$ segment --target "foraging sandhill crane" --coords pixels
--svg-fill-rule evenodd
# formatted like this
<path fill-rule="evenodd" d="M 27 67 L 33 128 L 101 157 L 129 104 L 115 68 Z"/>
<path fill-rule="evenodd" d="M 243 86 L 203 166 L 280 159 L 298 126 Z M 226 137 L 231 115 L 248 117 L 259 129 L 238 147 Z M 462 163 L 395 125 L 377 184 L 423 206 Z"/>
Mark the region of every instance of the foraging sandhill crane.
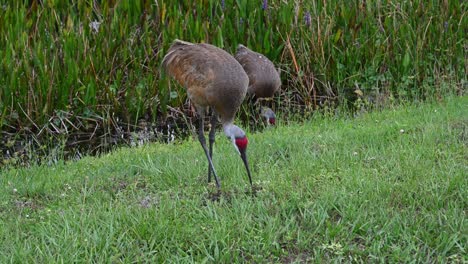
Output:
<path fill-rule="evenodd" d="M 248 77 L 239 63 L 228 52 L 209 44 L 195 44 L 176 39 L 171 46 L 164 58 L 162 64 L 166 70 L 178 83 L 186 88 L 189 99 L 193 102 L 200 116 L 198 137 L 209 163 L 208 172 L 208 182 L 211 182 L 211 172 L 213 173 L 217 187 L 220 188 L 220 183 L 212 162 L 213 152 L 213 145 L 215 141 L 215 127 L 219 117 L 225 134 L 231 141 L 243 160 L 249 179 L 252 186 L 252 180 L 247 159 L 246 150 L 248 142 L 245 132 L 233 123 L 236 113 L 247 93 Z M 204 134 L 204 119 L 205 111 L 208 107 L 212 109 L 212 115 L 210 121 L 211 125 L 211 129 L 209 133 L 209 152 L 206 146 L 206 142 Z"/>
<path fill-rule="evenodd" d="M 257 100 L 261 98 L 272 98 L 275 92 L 280 89 L 281 82 L 279 74 L 274 65 L 267 57 L 259 53 L 255 52 L 240 44 L 237 49 L 235 57 L 238 62 L 242 65 L 249 78 L 248 93 L 253 95 Z M 276 120 L 275 114 L 269 107 L 262 107 L 261 116 L 264 117 L 269 124 L 274 125 Z"/>

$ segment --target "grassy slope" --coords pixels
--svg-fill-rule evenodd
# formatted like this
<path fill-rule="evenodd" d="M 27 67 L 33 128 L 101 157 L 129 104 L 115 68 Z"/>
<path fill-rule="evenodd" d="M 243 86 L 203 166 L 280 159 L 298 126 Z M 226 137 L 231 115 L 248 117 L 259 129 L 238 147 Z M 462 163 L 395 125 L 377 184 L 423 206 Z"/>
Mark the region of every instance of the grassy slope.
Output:
<path fill-rule="evenodd" d="M 342 259 L 381 260 L 402 262 L 416 259 L 420 261 L 443 260 L 466 261 L 467 161 L 467 120 L 468 97 L 449 99 L 442 103 L 408 107 L 365 115 L 353 120 L 320 118 L 307 123 L 280 127 L 250 136 L 249 154 L 255 182 L 263 188 L 254 198 L 246 194 L 248 180 L 241 162 L 226 139 L 219 136 L 215 149 L 215 164 L 222 180 L 224 194 L 219 202 L 212 202 L 209 197 L 214 188 L 206 185 L 207 164 L 197 141 L 168 145 L 153 144 L 140 148 L 122 149 L 100 158 L 87 158 L 70 164 L 11 170 L 0 173 L 0 262 L 48 261 L 95 260 L 133 261 L 138 260 L 218 260 L 227 262 L 233 259 L 252 261 L 277 261 Z"/>

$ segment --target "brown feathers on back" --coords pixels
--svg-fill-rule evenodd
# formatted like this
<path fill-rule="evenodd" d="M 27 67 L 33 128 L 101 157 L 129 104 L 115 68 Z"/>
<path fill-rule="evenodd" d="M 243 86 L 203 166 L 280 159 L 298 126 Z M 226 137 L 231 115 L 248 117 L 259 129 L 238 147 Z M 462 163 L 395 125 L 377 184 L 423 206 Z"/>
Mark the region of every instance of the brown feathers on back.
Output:
<path fill-rule="evenodd" d="M 261 54 L 253 51 L 242 45 L 239 45 L 235 57 L 237 61 L 241 64 L 247 74 L 249 78 L 249 83 L 248 92 L 254 94 L 259 98 L 264 98 L 273 97 L 273 95 L 279 88 L 281 84 L 280 77 L 272 62 L 268 58 Z"/>
<path fill-rule="evenodd" d="M 248 78 L 241 65 L 228 53 L 221 49 L 209 44 L 195 44 L 178 40 L 175 40 L 168 51 L 162 62 L 163 66 L 171 76 L 187 89 L 189 97 L 197 107 L 204 107 L 211 106 L 219 115 L 222 121 L 232 121 L 247 92 Z"/>

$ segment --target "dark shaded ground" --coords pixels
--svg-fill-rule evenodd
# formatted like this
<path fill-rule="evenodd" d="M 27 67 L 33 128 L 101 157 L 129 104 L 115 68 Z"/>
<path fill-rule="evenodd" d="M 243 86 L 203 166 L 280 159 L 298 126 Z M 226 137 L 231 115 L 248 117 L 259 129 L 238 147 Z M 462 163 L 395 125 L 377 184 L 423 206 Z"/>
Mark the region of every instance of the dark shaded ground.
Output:
<path fill-rule="evenodd" d="M 36 163 L 53 163 L 59 160 L 76 160 L 86 155 L 97 155 L 108 152 L 119 146 L 136 146 L 151 142 L 157 142 L 168 143 L 178 139 L 184 139 L 194 134 L 198 125 L 198 116 L 188 107 L 184 112 L 174 108 L 169 109 L 167 117 L 154 121 L 148 116 L 142 118 L 135 124 L 129 124 L 118 118 L 110 117 L 106 119 L 99 117 L 92 118 L 76 116 L 62 111 L 58 112 L 50 118 L 46 125 L 39 127 L 34 125 L 30 127 L 11 127 L 0 132 L 0 166 L 26 166 Z M 242 126 L 249 125 L 251 132 L 263 129 L 260 117 L 251 115 L 255 109 L 246 109 L 240 117 L 241 120 L 246 120 Z M 205 130 L 210 128 L 208 115 L 205 119 Z"/>
<path fill-rule="evenodd" d="M 109 151 L 118 146 L 135 146 L 144 144 L 148 142 L 169 142 L 189 136 L 192 131 L 188 128 L 192 122 L 192 117 L 180 118 L 176 112 L 165 120 L 160 120 L 154 123 L 142 117 L 137 124 L 128 124 L 116 118 L 110 118 L 106 120 L 101 118 L 85 118 L 72 116 L 60 111 L 59 113 L 50 118 L 48 123 L 42 127 L 34 127 L 11 128 L 5 131 L 0 131 L 0 165 L 27 165 L 44 162 L 55 162 L 60 159 L 71 160 L 79 159 L 85 155 L 98 155 Z"/>
<path fill-rule="evenodd" d="M 21 127 L 8 127 L 0 132 L 0 167 L 7 165 L 12 166 L 26 166 L 36 163 L 54 163 L 60 160 L 77 160 L 86 155 L 98 155 L 106 153 L 119 146 L 136 146 L 151 142 L 157 142 L 168 143 L 178 139 L 184 139 L 194 134 L 198 125 L 198 117 L 190 103 L 186 103 L 183 109 L 168 107 L 166 115 L 155 118 L 145 115 L 136 122 L 132 124 L 123 120 L 116 114 L 110 114 L 106 117 L 96 116 L 77 116 L 72 113 L 57 110 L 44 126 L 33 125 Z M 273 100 L 264 100 L 258 101 L 254 98 L 246 97 L 246 102 L 242 105 L 237 115 L 242 127 L 248 127 L 250 132 L 261 131 L 266 126 L 260 114 L 262 105 L 270 107 L 280 116 L 282 124 L 309 119 L 317 110 L 322 112 L 327 111 L 333 114 L 336 110 L 337 103 L 333 98 L 320 96 L 316 107 L 312 105 L 307 106 L 294 103 L 294 99 L 285 100 L 287 95 L 283 94 Z M 361 112 L 363 108 L 351 106 L 350 112 Z M 205 130 L 209 130 L 209 113 L 205 119 Z"/>

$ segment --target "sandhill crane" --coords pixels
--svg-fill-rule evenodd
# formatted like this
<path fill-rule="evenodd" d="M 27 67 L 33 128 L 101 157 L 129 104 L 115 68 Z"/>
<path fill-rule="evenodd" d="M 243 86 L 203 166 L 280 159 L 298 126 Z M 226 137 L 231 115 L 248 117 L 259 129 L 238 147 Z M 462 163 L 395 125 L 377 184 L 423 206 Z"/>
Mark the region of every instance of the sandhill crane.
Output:
<path fill-rule="evenodd" d="M 237 49 L 235 57 L 238 62 L 242 65 L 249 78 L 248 93 L 253 95 L 256 100 L 263 98 L 272 98 L 275 92 L 280 89 L 281 82 L 279 74 L 274 65 L 267 57 L 259 53 L 255 52 L 240 44 Z M 262 107 L 261 116 L 265 118 L 268 123 L 274 125 L 276 120 L 276 117 L 273 111 L 267 107 Z"/>
<path fill-rule="evenodd" d="M 247 159 L 246 151 L 248 140 L 244 131 L 233 123 L 235 115 L 246 95 L 248 83 L 248 76 L 238 62 L 228 53 L 221 49 L 209 44 L 195 44 L 176 39 L 171 46 L 164 58 L 162 64 L 168 73 L 180 84 L 186 88 L 189 99 L 193 102 L 200 116 L 198 138 L 203 148 L 209 164 L 208 171 L 208 182 L 211 182 L 211 172 L 213 173 L 217 187 L 220 188 L 220 183 L 212 162 L 213 152 L 213 145 L 215 141 L 215 127 L 219 117 L 222 124 L 225 135 L 231 140 L 235 148 L 240 155 L 246 168 L 250 183 L 252 186 L 252 180 Z M 212 109 L 211 124 L 211 129 L 209 133 L 209 152 L 206 146 L 206 142 L 204 134 L 204 120 L 205 111 L 208 107 Z"/>

